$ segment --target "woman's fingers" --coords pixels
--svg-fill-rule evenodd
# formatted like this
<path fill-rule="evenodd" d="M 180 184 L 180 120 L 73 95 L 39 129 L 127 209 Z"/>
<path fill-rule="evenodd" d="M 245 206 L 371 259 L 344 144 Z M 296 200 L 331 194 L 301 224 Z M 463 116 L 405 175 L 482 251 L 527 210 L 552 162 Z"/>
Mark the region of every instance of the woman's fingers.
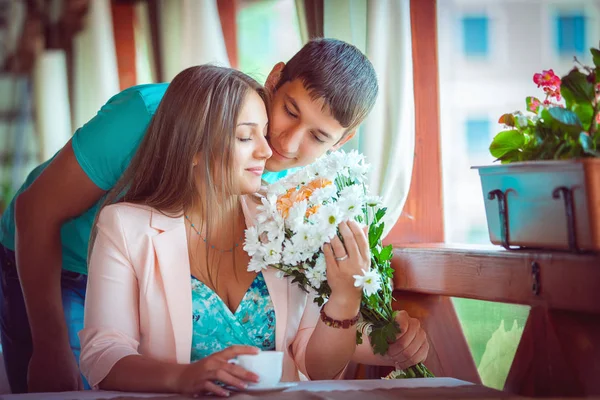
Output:
<path fill-rule="evenodd" d="M 335 260 L 335 256 L 331 245 L 327 243 L 326 242 L 323 246 L 323 251 L 325 258 L 328 274 L 332 267 L 333 268 L 337 268 L 337 261 Z"/>
<path fill-rule="evenodd" d="M 370 253 L 370 248 L 366 233 L 356 221 L 351 221 L 347 224 L 352 233 L 358 250 L 363 258 L 369 261 L 371 256 Z"/>
<path fill-rule="evenodd" d="M 259 353 L 261 351 L 257 347 L 240 345 L 233 345 L 219 352 L 215 353 L 209 357 L 217 358 L 223 360 L 227 361 L 232 359 L 240 355 L 254 355 Z"/>
<path fill-rule="evenodd" d="M 229 373 L 233 376 L 238 378 L 243 381 L 249 382 L 253 382 L 257 383 L 259 380 L 259 376 L 245 369 L 238 365 L 232 363 L 228 363 L 223 369 Z"/>
<path fill-rule="evenodd" d="M 207 381 L 204 381 L 201 387 L 198 391 L 199 393 L 204 392 L 210 392 L 222 397 L 229 397 L 230 393 L 229 391 L 214 383 L 210 381 L 206 380 Z"/>
<path fill-rule="evenodd" d="M 342 258 L 348 255 L 348 254 L 344 245 L 337 235 L 331 240 L 330 244 L 333 250 L 334 257 L 337 258 Z"/>
<path fill-rule="evenodd" d="M 341 222 L 338 227 L 341 234 L 344 240 L 343 246 L 344 246 L 347 253 L 350 258 L 355 259 L 361 257 L 361 253 L 358 246 L 353 232 L 350 227 L 350 224 L 346 222 Z"/>

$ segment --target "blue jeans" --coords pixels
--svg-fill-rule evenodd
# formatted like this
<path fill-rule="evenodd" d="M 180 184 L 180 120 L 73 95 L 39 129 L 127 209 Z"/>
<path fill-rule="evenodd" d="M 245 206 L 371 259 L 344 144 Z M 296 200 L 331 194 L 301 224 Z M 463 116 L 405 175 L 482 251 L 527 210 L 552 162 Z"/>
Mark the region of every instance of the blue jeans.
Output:
<path fill-rule="evenodd" d="M 0 327 L 1 341 L 5 367 L 12 393 L 26 393 L 28 365 L 32 352 L 32 343 L 30 329 L 20 283 L 16 268 L 15 253 L 0 244 Z M 87 276 L 85 275 L 63 270 L 61 277 L 62 299 L 65 317 L 68 329 L 70 345 L 78 364 L 80 353 L 80 345 L 78 333 L 83 327 L 84 305 L 87 281 Z M 89 390 L 89 386 L 82 376 L 85 388 Z"/>

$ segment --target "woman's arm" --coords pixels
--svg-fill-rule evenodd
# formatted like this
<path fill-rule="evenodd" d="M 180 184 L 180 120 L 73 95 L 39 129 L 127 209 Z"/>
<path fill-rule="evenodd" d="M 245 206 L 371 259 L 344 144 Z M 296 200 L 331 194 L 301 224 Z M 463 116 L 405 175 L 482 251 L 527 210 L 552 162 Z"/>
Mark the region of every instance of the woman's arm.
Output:
<path fill-rule="evenodd" d="M 362 289 L 354 287 L 354 280 L 353 275 L 361 274 L 363 270 L 368 270 L 370 263 L 370 253 L 365 233 L 355 221 L 339 224 L 339 230 L 344 240 L 343 245 L 339 237 L 334 237 L 330 245 L 325 245 L 323 249 L 327 266 L 327 279 L 332 291 L 329 300 L 323 309 L 328 317 L 338 321 L 354 319 L 358 314 L 362 297 Z M 307 344 L 305 359 L 306 370 L 311 379 L 332 379 L 340 377 L 356 350 L 356 324 L 346 329 L 330 327 L 318 317 L 318 321 Z"/>

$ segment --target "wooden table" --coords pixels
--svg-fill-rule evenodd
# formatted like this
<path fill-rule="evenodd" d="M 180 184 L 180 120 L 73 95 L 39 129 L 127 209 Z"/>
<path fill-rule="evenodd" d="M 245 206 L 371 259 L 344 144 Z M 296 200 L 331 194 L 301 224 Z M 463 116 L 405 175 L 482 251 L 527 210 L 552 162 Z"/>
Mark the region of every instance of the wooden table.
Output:
<path fill-rule="evenodd" d="M 600 255 L 526 250 L 508 251 L 496 246 L 453 246 L 442 244 L 421 244 L 417 245 L 397 245 L 392 263 L 395 270 L 395 297 L 400 300 L 393 306 L 397 309 L 405 309 L 412 315 L 420 319 L 429 336 L 431 348 L 426 364 L 436 376 L 450 376 L 472 382 L 479 382 L 479 377 L 450 299 L 456 297 L 529 305 L 531 309 L 519 346 L 504 388 L 505 391 L 527 396 L 581 396 L 600 395 Z"/>
<path fill-rule="evenodd" d="M 304 399 L 319 400 L 362 400 L 367 399 L 371 400 L 441 398 L 446 399 L 460 398 L 465 399 L 521 399 L 522 397 L 511 396 L 505 393 L 471 383 L 450 378 L 430 378 L 428 379 L 382 380 L 355 380 L 333 381 L 301 382 L 296 386 L 281 392 L 265 393 L 232 393 L 231 397 L 240 400 L 263 399 L 273 399 L 296 400 Z M 35 399 L 54 400 L 98 400 L 102 399 L 125 400 L 152 399 L 156 400 L 169 399 L 189 399 L 190 397 L 150 394 L 96 391 L 48 393 L 0 396 L 0 399 L 11 400 L 31 400 Z"/>

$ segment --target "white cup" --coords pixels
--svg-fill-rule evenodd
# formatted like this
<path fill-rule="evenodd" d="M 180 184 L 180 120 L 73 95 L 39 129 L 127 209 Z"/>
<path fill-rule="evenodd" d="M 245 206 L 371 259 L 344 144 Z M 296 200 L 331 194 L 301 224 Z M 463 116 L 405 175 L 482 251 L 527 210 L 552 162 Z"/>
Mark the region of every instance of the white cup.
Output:
<path fill-rule="evenodd" d="M 230 361 L 259 376 L 259 379 L 258 383 L 249 383 L 249 386 L 256 387 L 269 387 L 277 385 L 280 381 L 282 374 L 283 352 L 279 351 L 262 351 L 255 355 L 240 355 L 234 360 Z"/>

